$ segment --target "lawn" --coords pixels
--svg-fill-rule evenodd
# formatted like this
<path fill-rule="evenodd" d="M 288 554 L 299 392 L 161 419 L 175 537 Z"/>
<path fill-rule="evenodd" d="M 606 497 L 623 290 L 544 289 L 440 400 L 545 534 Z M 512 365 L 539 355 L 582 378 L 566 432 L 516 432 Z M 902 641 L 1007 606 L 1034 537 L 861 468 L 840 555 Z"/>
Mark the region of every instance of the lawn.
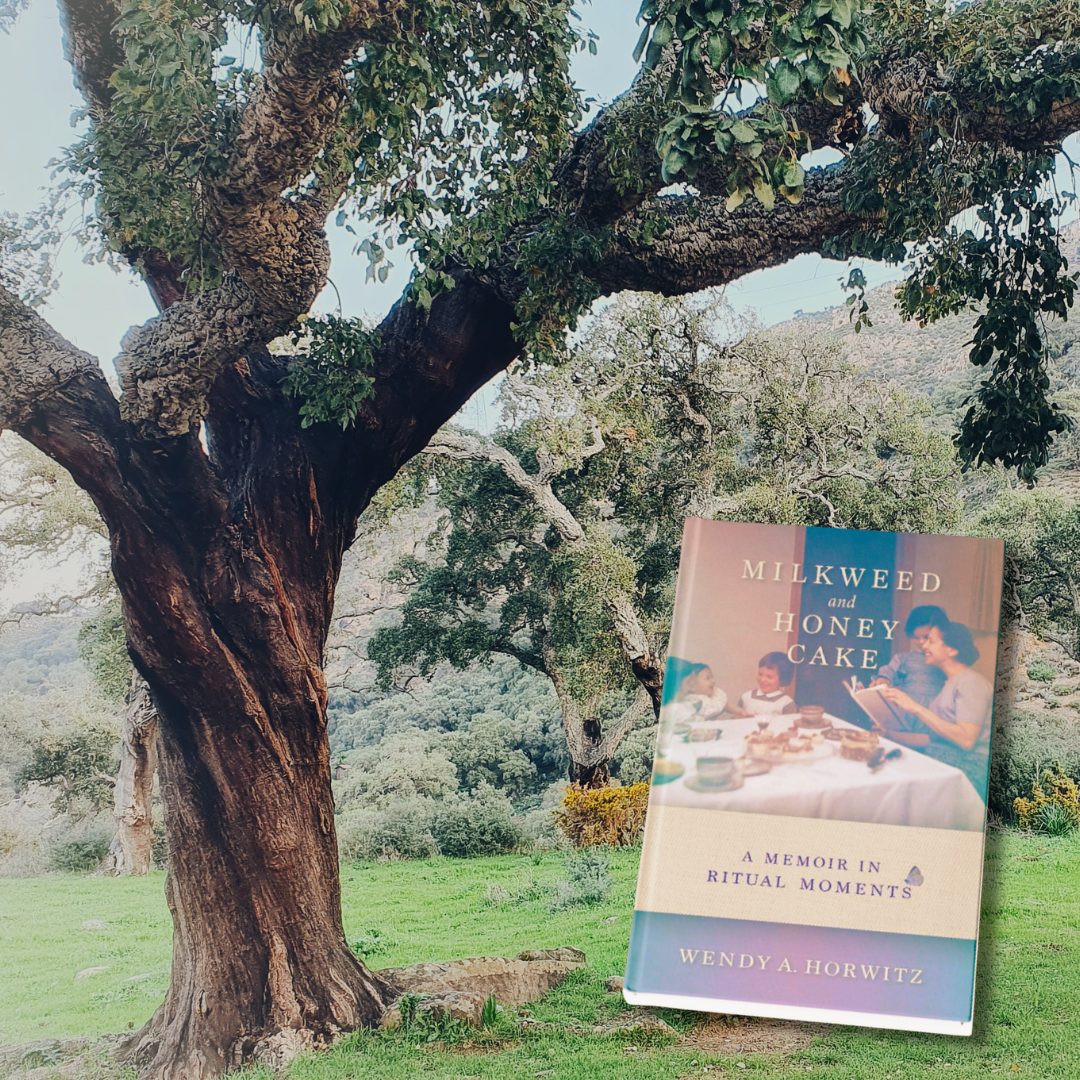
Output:
<path fill-rule="evenodd" d="M 603 978 L 623 972 L 638 852 L 615 851 L 611 866 L 617 885 L 604 905 L 552 913 L 531 884 L 552 881 L 564 873 L 561 856 L 422 861 L 343 868 L 344 919 L 349 940 L 358 942 L 374 968 L 467 955 L 512 955 L 523 948 L 573 945 L 586 951 L 590 967 L 531 1009 L 537 1024 L 524 1032 L 508 1014 L 480 1039 L 456 1033 L 357 1034 L 328 1053 L 297 1061 L 290 1070 L 291 1080 L 393 1080 L 420 1075 L 435 1078 L 652 1078 L 703 1075 L 809 1076 L 819 1080 L 936 1076 L 982 1080 L 988 1074 L 1072 1080 L 1080 1073 L 1080 902 L 1080 836 L 1054 839 L 995 833 L 988 842 L 976 1028 L 970 1039 L 824 1027 L 812 1045 L 786 1057 L 766 1054 L 723 1055 L 715 1045 L 655 1044 L 622 1036 L 597 1037 L 586 1030 L 626 1009 L 620 997 L 603 991 Z M 144 880 L 68 877 L 0 881 L 0 1042 L 115 1031 L 144 1022 L 165 991 L 169 953 L 169 923 L 160 874 Z M 703 1019 L 695 1013 L 665 1013 L 664 1017 L 680 1032 L 690 1032 Z M 496 885 L 509 894 L 536 898 L 491 904 Z M 105 921 L 106 930 L 81 930 L 87 920 Z M 106 968 L 79 980 L 74 976 L 87 968 Z"/>

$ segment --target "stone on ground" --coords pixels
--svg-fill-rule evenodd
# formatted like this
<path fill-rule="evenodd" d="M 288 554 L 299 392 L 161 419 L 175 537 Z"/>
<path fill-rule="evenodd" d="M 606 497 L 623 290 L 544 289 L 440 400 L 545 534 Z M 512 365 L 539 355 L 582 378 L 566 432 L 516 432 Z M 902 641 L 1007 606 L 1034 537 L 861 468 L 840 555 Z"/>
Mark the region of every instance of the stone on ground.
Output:
<path fill-rule="evenodd" d="M 382 1017 L 381 1026 L 387 1028 L 399 1027 L 403 1019 L 397 1002 L 406 994 L 422 995 L 418 1010 L 479 1025 L 484 1002 L 493 994 L 498 1005 L 516 1007 L 538 999 L 562 983 L 570 973 L 584 965 L 585 956 L 579 949 L 561 948 L 550 950 L 527 950 L 514 959 L 495 957 L 482 957 L 439 963 L 423 963 L 401 968 L 385 969 L 377 973 L 391 988 L 396 1000 Z"/>

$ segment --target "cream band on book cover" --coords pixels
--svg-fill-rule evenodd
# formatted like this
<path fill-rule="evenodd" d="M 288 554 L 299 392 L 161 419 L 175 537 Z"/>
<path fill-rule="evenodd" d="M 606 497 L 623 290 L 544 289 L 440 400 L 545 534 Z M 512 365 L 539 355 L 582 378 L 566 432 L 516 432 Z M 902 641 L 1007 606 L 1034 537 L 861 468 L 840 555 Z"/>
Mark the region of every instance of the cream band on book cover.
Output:
<path fill-rule="evenodd" d="M 688 520 L 685 529 L 625 987 L 628 1002 L 958 1034 L 971 1034 L 994 683 L 1005 548 L 999 540 Z"/>

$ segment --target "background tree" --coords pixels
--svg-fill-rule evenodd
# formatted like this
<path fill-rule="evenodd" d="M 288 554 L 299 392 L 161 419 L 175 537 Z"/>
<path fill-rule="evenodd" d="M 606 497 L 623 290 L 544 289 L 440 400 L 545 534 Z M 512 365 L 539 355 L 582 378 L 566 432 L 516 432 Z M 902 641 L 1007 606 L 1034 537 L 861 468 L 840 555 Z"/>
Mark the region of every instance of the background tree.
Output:
<path fill-rule="evenodd" d="M 436 433 L 424 455 L 438 459 L 439 501 L 449 514 L 433 536 L 428 560 L 410 557 L 399 563 L 394 579 L 412 586 L 399 626 L 376 631 L 367 649 L 387 686 L 400 665 L 416 665 L 425 677 L 443 660 L 462 667 L 500 652 L 549 677 L 560 702 L 573 782 L 602 787 L 621 739 L 651 711 L 658 713 L 682 525 L 687 514 L 811 525 L 934 532 L 955 528 L 959 521 L 958 470 L 947 439 L 929 430 L 916 405 L 901 391 L 867 378 L 838 358 L 838 347 L 824 339 L 752 335 L 730 346 L 730 314 L 721 303 L 698 304 L 649 298 L 620 300 L 597 320 L 563 366 L 508 372 L 502 392 L 503 420 L 490 439 L 452 428 Z M 602 716 L 613 695 L 631 695 L 639 693 L 624 712 Z"/>
<path fill-rule="evenodd" d="M 75 610 L 79 605 L 98 605 L 80 627 L 79 652 L 105 698 L 123 711 L 119 734 L 119 764 L 111 772 L 114 832 L 109 848 L 107 870 L 118 875 L 145 875 L 151 867 L 153 842 L 153 790 L 157 756 L 157 717 L 145 681 L 134 672 L 126 647 L 121 603 L 105 557 L 106 528 L 94 505 L 63 468 L 28 445 L 8 444 L 3 454 L 3 483 L 0 487 L 0 573 L 11 574 L 34 560 L 46 562 L 54 572 L 74 562 L 79 566 L 79 577 L 74 589 L 52 591 L 6 616 L 6 621 L 19 622 L 23 615 Z"/>
<path fill-rule="evenodd" d="M 386 990 L 348 950 L 341 931 L 321 663 L 342 555 L 369 500 L 477 388 L 526 350 L 556 354 L 562 333 L 596 296 L 626 289 L 689 293 L 812 250 L 916 260 L 904 310 L 927 321 L 976 299 L 988 303 L 972 358 L 991 369 L 966 419 L 961 446 L 967 460 L 1000 460 L 1030 476 L 1065 422 L 1045 395 L 1040 313 L 1066 310 L 1074 288 L 1056 246 L 1055 199 L 1044 190 L 1058 143 L 1080 125 L 1074 0 L 986 0 L 979 4 L 741 0 L 648 0 L 643 70 L 630 90 L 576 133 L 582 106 L 567 74 L 568 55 L 580 45 L 566 2 L 327 0 L 260 4 L 60 0 L 66 52 L 87 105 L 87 129 L 66 158 L 71 194 L 95 206 L 88 228 L 105 250 L 141 273 L 161 313 L 123 339 L 117 400 L 95 361 L 66 341 L 26 304 L 16 243 L 1 239 L 0 420 L 65 467 L 94 501 L 107 528 L 129 650 L 161 716 L 160 762 L 170 843 L 169 898 L 176 930 L 170 994 L 136 1043 L 145 1076 L 210 1076 L 255 1055 L 275 1060 L 380 1016 Z M 328 279 L 327 221 L 337 213 L 365 220 L 364 249 L 379 276 L 390 244 L 412 248 L 420 272 L 407 295 L 374 331 L 342 320 L 316 321 L 293 357 L 265 349 L 306 314 Z M 798 157 L 813 146 L 846 155 L 834 168 L 805 172 Z M 228 40 L 250 36 L 258 48 L 240 63 L 223 55 Z M 977 228 L 953 228 L 956 211 L 978 207 Z M 731 111 L 744 89 L 759 95 L 750 110 Z M 673 179 L 694 184 L 681 196 L 662 193 Z"/>
<path fill-rule="evenodd" d="M 1073 658 L 1080 659 L 1080 565 L 1076 556 L 1080 548 L 1080 508 L 1074 500 L 1052 492 L 1006 492 L 974 520 L 972 530 L 975 534 L 1003 538 L 1006 543 L 1006 573 L 1004 608 L 1006 617 L 1018 627 L 1035 633 L 1042 639 L 1057 643 Z"/>

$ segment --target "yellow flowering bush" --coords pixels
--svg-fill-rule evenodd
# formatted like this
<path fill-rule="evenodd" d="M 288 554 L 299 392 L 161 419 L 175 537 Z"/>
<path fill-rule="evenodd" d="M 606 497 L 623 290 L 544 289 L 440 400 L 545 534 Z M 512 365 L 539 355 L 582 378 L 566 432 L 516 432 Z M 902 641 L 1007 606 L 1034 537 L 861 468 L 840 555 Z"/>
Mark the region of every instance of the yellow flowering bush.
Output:
<path fill-rule="evenodd" d="M 643 782 L 629 786 L 586 789 L 574 784 L 569 788 L 560 808 L 556 812 L 556 821 L 560 829 L 576 847 L 604 844 L 621 846 L 633 844 L 639 835 L 645 819 L 650 784 Z"/>
<path fill-rule="evenodd" d="M 1080 825 L 1080 792 L 1076 783 L 1064 773 L 1058 764 L 1042 771 L 1042 775 L 1033 782 L 1031 799 L 1020 798 L 1014 799 L 1014 808 L 1022 828 L 1028 829 L 1040 827 L 1049 807 L 1056 806 L 1061 808 L 1055 814 L 1069 817 L 1074 827 Z"/>

